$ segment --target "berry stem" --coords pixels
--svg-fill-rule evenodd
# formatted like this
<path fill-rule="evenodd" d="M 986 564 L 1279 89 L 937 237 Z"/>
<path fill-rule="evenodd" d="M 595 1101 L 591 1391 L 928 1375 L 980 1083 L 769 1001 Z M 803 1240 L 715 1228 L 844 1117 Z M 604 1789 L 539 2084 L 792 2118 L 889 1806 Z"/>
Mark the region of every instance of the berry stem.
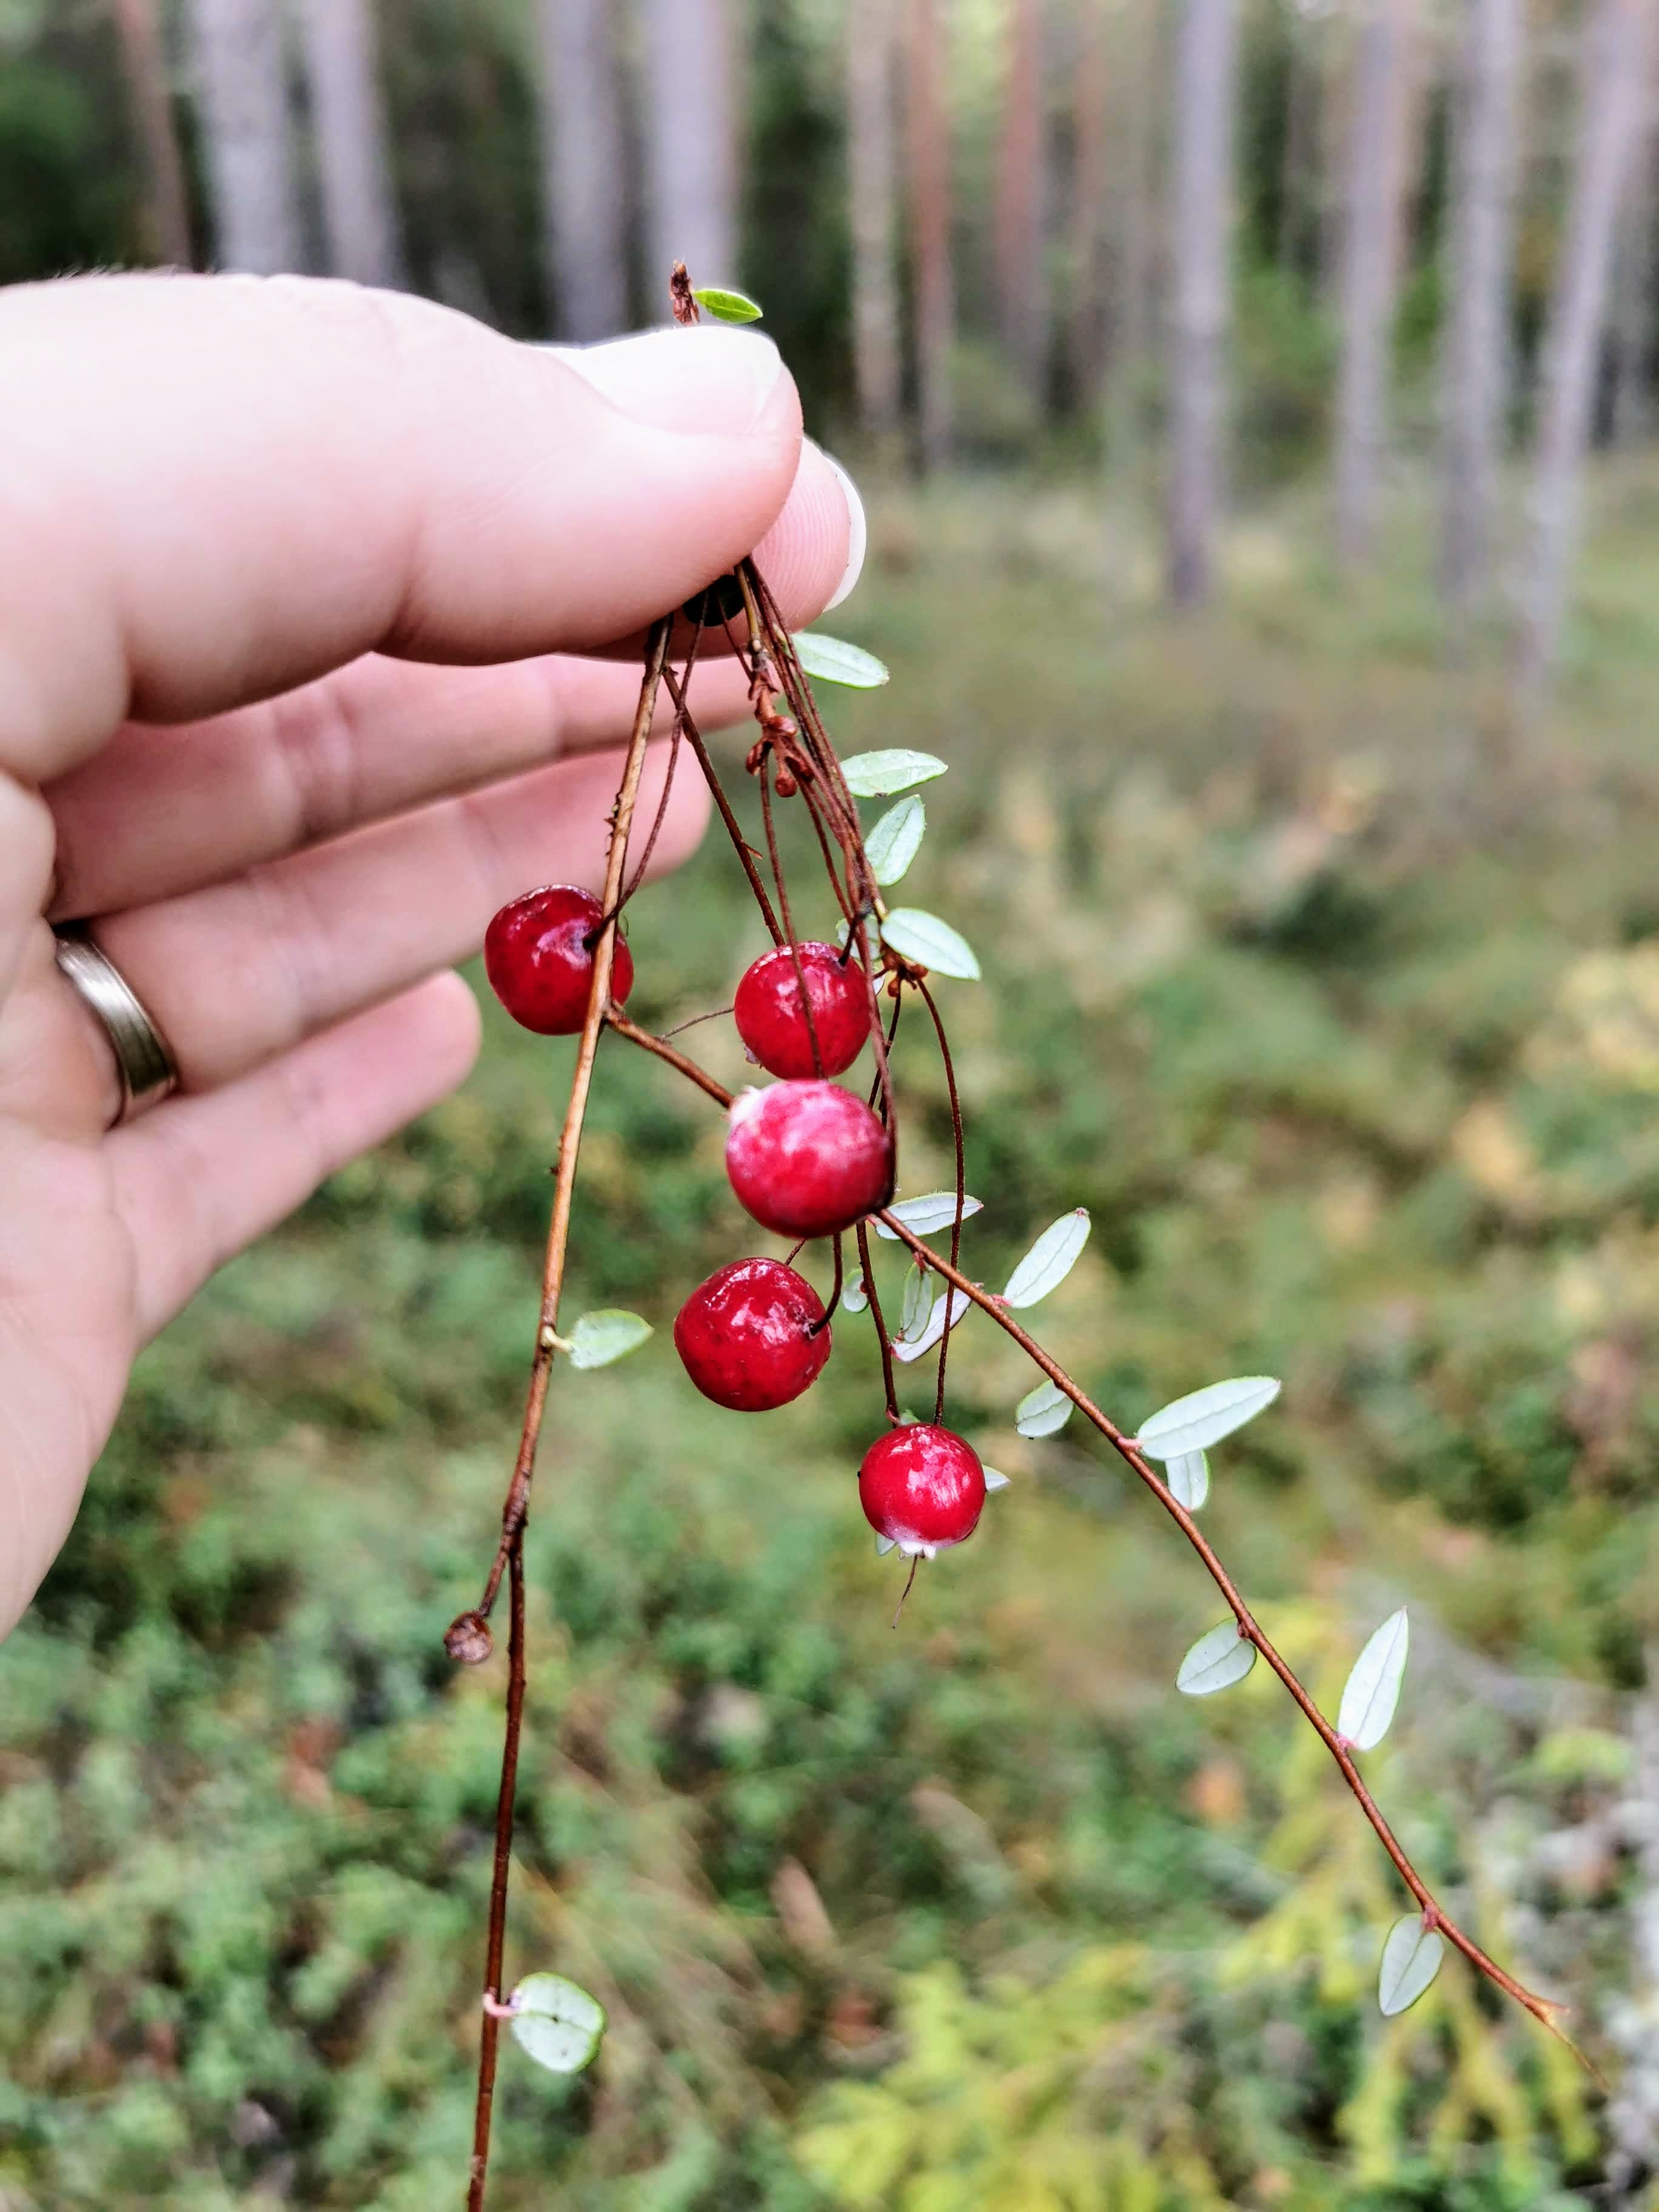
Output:
<path fill-rule="evenodd" d="M 786 940 L 757 866 L 754 854 L 736 818 L 705 742 L 685 703 L 684 690 L 672 669 L 664 668 L 664 682 L 677 708 L 684 738 L 693 750 L 775 945 L 781 945 Z"/>
<path fill-rule="evenodd" d="M 1359 1773 L 1352 1753 L 1255 1619 L 1242 1594 L 1194 1520 L 1128 1437 L 1013 1317 L 1003 1304 L 933 1251 L 888 1208 L 874 1216 L 911 1251 L 918 1263 L 932 1270 L 989 1316 L 1066 1395 L 1133 1470 L 1188 1539 L 1235 1617 L 1241 1633 L 1255 1646 L 1329 1752 L 1363 1813 L 1420 1910 L 1477 1971 L 1530 2014 L 1595 2074 L 1596 2069 L 1558 2024 L 1563 2007 L 1529 1990 L 1491 1958 L 1446 1912 L 1416 1870 Z M 874 1286 L 866 1221 L 856 1225 L 861 1265 L 883 1352 L 890 1415 L 898 1416 L 890 1353 Z M 730 1103 L 730 1094 L 702 1071 L 687 1071 L 680 1056 L 640 1033 L 635 1038 L 694 1078 L 716 1103 Z"/>

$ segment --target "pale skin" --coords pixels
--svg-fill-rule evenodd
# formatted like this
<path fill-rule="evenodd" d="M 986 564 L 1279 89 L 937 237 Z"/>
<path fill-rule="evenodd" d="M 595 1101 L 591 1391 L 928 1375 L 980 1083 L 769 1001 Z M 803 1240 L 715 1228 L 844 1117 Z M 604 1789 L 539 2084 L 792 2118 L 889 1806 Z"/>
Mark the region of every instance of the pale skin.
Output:
<path fill-rule="evenodd" d="M 637 692 L 635 643 L 647 624 L 755 547 L 793 625 L 814 618 L 844 585 L 854 527 L 836 472 L 802 437 L 795 390 L 765 341 L 732 331 L 670 331 L 572 358 L 514 344 L 430 304 L 315 282 L 166 277 L 87 278 L 0 294 L 0 1626 L 14 1626 L 60 1547 L 118 1409 L 133 1358 L 224 1261 L 288 1215 L 327 1174 L 434 1103 L 467 1076 L 478 1046 L 477 1004 L 451 964 L 474 951 L 495 908 L 537 882 L 600 880 L 605 815 Z M 54 966 L 51 923 L 84 917 L 173 1045 L 182 1090 L 143 1118 L 111 1129 L 120 1092 L 108 1041 Z M 695 774 L 678 776 L 652 872 L 684 860 L 701 834 L 707 803 Z M 705 729 L 744 717 L 744 684 L 731 663 L 698 669 L 697 714 Z M 641 816 L 654 813 L 665 746 L 656 743 Z"/>

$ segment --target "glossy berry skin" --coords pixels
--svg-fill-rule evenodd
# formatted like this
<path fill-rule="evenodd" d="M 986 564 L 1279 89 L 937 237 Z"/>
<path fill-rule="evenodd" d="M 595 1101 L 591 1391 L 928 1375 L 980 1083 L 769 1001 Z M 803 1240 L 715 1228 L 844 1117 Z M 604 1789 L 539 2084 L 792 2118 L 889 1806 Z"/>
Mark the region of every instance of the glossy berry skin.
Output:
<path fill-rule="evenodd" d="M 591 892 L 577 886 L 551 885 L 529 891 L 504 906 L 489 922 L 483 947 L 487 979 L 506 1010 L 521 1025 L 539 1035 L 561 1036 L 580 1032 L 586 1018 L 593 966 L 593 953 L 586 941 L 596 931 L 604 914 L 600 902 Z M 620 933 L 616 940 L 611 980 L 611 997 L 620 1006 L 632 988 L 635 964 Z"/>
<path fill-rule="evenodd" d="M 741 1093 L 732 1105 L 726 1158 L 732 1189 L 750 1215 L 763 1226 L 786 1237 L 804 1237 L 833 1234 L 888 1203 L 894 1182 L 894 1153 L 886 1131 L 871 1109 L 852 1093 L 829 1081 L 786 1081 Z"/>
<path fill-rule="evenodd" d="M 684 1303 L 674 1323 L 674 1342 L 690 1377 L 703 1395 L 722 1407 L 742 1412 L 769 1411 L 798 1398 L 816 1380 L 830 1356 L 832 1332 L 824 1321 L 824 1307 L 811 1284 L 788 1267 L 769 1258 L 754 1256 L 726 1265 L 701 1285 Z"/>
<path fill-rule="evenodd" d="M 844 964 L 833 947 L 811 941 L 798 947 L 823 1068 L 813 1066 L 812 1041 L 802 1008 L 801 982 L 790 947 L 781 945 L 753 963 L 738 986 L 733 1011 L 738 1035 L 756 1060 L 775 1076 L 801 1079 L 840 1074 L 857 1059 L 871 1033 L 868 988 L 863 970 L 854 960 Z"/>
<path fill-rule="evenodd" d="M 963 1541 L 977 1525 L 988 1494 L 984 1470 L 977 1455 L 957 1434 L 935 1424 L 907 1423 L 880 1437 L 867 1450 L 860 1469 L 860 1498 L 866 1517 L 877 1532 L 911 1556 L 933 1557 L 937 1552 Z"/>

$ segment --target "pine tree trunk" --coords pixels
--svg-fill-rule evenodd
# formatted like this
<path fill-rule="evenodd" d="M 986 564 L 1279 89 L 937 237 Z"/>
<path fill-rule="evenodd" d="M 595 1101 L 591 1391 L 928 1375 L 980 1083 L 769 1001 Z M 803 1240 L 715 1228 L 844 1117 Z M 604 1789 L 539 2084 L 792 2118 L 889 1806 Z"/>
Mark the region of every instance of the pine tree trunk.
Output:
<path fill-rule="evenodd" d="M 945 99 L 945 52 L 934 0 L 908 0 L 906 66 L 910 213 L 920 459 L 924 469 L 937 469 L 948 459 L 951 435 L 951 353 L 954 331 L 954 294 L 950 249 L 950 133 Z"/>
<path fill-rule="evenodd" d="M 1176 51 L 1170 412 L 1171 469 L 1169 508 L 1168 588 L 1171 604 L 1184 610 L 1205 602 L 1213 587 L 1224 399 L 1224 354 L 1230 303 L 1229 246 L 1234 63 L 1237 31 L 1235 0 L 1182 0 Z"/>
<path fill-rule="evenodd" d="M 191 244 L 187 195 L 167 77 L 157 0 L 115 0 L 115 15 L 143 155 L 145 174 L 144 226 L 149 252 L 155 260 L 182 269 L 191 265 Z"/>
<path fill-rule="evenodd" d="M 1073 156 L 1070 230 L 1072 298 L 1067 324 L 1067 351 L 1073 398 L 1080 410 L 1089 410 L 1099 398 L 1103 363 L 1103 243 L 1106 223 L 1108 82 L 1105 26 L 1097 0 L 1083 0 L 1079 20 L 1073 108 Z"/>
<path fill-rule="evenodd" d="M 264 274 L 294 269 L 300 260 L 300 237 L 290 158 L 288 91 L 283 29 L 276 0 L 191 0 L 196 72 L 215 222 L 216 264 L 222 268 Z"/>
<path fill-rule="evenodd" d="M 1491 601 L 1492 541 L 1510 374 L 1510 257 L 1517 150 L 1522 0 L 1470 0 L 1459 70 L 1453 128 L 1449 256 L 1449 314 L 1443 362 L 1442 465 L 1444 495 L 1439 567 L 1443 587 L 1455 617 L 1466 618 Z"/>
<path fill-rule="evenodd" d="M 1045 260 L 1045 147 L 1042 0 L 1012 0 L 1004 104 L 999 151 L 995 222 L 995 251 L 1001 335 L 1006 349 L 1032 406 L 1040 408 L 1046 388 L 1048 301 Z"/>
<path fill-rule="evenodd" d="M 898 428 L 901 398 L 899 318 L 895 258 L 895 149 L 893 18 L 890 0 L 851 0 L 848 13 L 847 67 L 848 161 L 855 382 L 863 426 L 874 437 L 890 437 Z"/>
<path fill-rule="evenodd" d="M 620 78 L 612 0 L 538 0 L 541 137 L 545 222 L 558 333 L 568 340 L 584 343 L 612 336 L 625 327 L 628 318 L 623 121 Z"/>
<path fill-rule="evenodd" d="M 1357 41 L 1349 144 L 1341 295 L 1342 346 L 1336 416 L 1336 543 L 1339 564 L 1350 571 L 1367 561 L 1372 550 L 1378 484 L 1387 436 L 1393 333 L 1400 252 L 1407 102 L 1407 0 L 1370 0 Z"/>
<path fill-rule="evenodd" d="M 1577 524 L 1583 459 L 1589 434 L 1619 207 L 1644 83 L 1649 0 L 1597 0 L 1584 37 L 1578 143 L 1565 233 L 1545 341 L 1545 368 L 1532 486 L 1529 554 L 1517 667 L 1520 704 L 1528 708 L 1547 689 L 1557 661 Z"/>
<path fill-rule="evenodd" d="M 378 46 L 369 0 L 301 0 L 299 13 L 316 148 L 330 268 L 333 272 L 366 284 L 392 287 L 402 283 L 402 263 L 378 70 Z"/>
<path fill-rule="evenodd" d="M 733 285 L 739 282 L 737 224 L 737 58 L 728 0 L 643 0 L 639 16 L 645 58 L 647 203 L 648 297 L 660 301 L 674 261 L 684 260 L 695 285 Z"/>
<path fill-rule="evenodd" d="M 1656 175 L 1656 106 L 1651 79 L 1645 86 L 1637 125 L 1618 235 L 1614 270 L 1612 429 L 1614 442 L 1626 447 L 1645 441 L 1653 428 L 1651 375 L 1655 331 L 1656 217 L 1659 211 L 1659 177 Z"/>
<path fill-rule="evenodd" d="M 1155 349 L 1155 266 L 1153 210 L 1157 195 L 1156 167 L 1158 146 L 1152 120 L 1163 107 L 1159 9 L 1150 0 L 1131 1 L 1118 20 L 1121 28 L 1118 94 L 1113 106 L 1121 152 L 1121 217 L 1112 227 L 1115 242 L 1113 266 L 1114 310 L 1109 321 L 1108 383 L 1108 459 L 1113 470 L 1122 470 L 1140 445 L 1145 386 Z"/>

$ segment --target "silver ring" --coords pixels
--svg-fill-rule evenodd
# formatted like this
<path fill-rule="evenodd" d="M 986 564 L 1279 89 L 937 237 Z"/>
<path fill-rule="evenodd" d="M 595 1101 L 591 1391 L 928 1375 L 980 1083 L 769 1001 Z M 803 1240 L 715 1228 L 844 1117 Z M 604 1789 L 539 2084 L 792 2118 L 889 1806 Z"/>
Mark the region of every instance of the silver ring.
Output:
<path fill-rule="evenodd" d="M 132 1119 L 167 1097 L 179 1085 L 179 1071 L 170 1047 L 136 994 L 82 924 L 63 926 L 55 930 L 55 953 L 58 969 L 99 1022 L 108 1038 L 117 1066 L 123 1098 L 112 1127 Z"/>

